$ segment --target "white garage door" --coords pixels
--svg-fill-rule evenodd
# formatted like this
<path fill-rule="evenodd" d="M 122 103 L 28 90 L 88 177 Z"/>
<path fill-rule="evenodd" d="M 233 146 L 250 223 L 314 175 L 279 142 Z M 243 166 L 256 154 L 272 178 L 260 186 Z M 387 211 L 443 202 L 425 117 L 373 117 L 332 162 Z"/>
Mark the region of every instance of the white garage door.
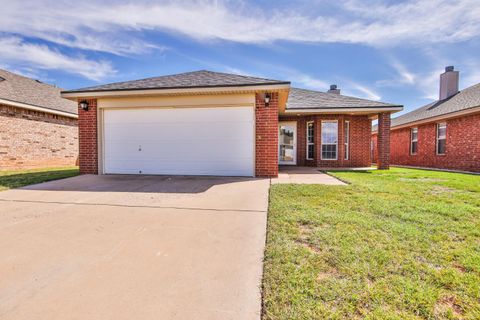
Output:
<path fill-rule="evenodd" d="M 221 108 L 188 108 L 116 109 L 104 111 L 104 172 L 108 174 L 148 174 L 193 175 L 242 176 L 254 176 L 254 112 L 253 107 L 223 107 Z"/>

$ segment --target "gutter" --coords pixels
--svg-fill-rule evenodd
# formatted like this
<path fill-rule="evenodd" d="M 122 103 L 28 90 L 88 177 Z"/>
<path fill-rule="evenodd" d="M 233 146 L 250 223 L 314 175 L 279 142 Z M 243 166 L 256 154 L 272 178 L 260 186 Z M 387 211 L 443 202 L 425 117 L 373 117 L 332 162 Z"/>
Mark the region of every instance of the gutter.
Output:
<path fill-rule="evenodd" d="M 263 84 L 231 85 L 213 86 L 208 86 L 198 87 L 194 86 L 190 87 L 176 87 L 154 88 L 143 88 L 121 89 L 90 90 L 66 91 L 61 91 L 61 97 L 69 99 L 78 98 L 97 97 L 145 95 L 179 94 L 185 94 L 194 93 L 199 94 L 223 92 L 234 92 L 257 91 L 271 91 L 290 90 L 290 82 L 277 82 L 279 83 Z"/>

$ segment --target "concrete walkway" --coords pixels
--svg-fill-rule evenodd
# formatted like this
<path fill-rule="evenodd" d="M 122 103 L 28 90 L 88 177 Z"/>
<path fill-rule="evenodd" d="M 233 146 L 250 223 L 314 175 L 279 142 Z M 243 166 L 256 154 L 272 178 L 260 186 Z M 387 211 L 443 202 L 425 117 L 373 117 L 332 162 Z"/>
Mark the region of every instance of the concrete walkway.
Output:
<path fill-rule="evenodd" d="M 290 167 L 286 166 L 279 167 L 279 173 L 278 178 L 271 179 L 271 184 L 312 184 L 335 185 L 345 185 L 347 184 L 333 177 L 322 172 L 318 168 L 312 167 L 300 167 L 294 166 Z"/>
<path fill-rule="evenodd" d="M 0 192 L 0 320 L 69 319 L 185 319 L 260 320 L 261 296 L 260 292 L 268 200 L 269 179 L 138 176 L 92 176 L 86 175 L 32 186 L 25 188 Z"/>

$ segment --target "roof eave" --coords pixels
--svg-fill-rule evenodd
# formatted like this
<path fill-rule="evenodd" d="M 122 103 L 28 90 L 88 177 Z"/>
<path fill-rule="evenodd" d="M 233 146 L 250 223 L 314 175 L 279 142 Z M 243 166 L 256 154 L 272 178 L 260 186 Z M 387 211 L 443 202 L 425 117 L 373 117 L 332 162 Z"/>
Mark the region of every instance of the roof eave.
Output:
<path fill-rule="evenodd" d="M 76 114 L 62 111 L 44 107 L 28 104 L 10 100 L 6 99 L 1 99 L 0 97 L 0 104 L 3 104 L 12 106 L 25 109 L 53 114 L 71 118 L 77 119 L 78 115 Z"/>
<path fill-rule="evenodd" d="M 391 126 L 391 130 L 399 129 L 413 126 L 426 123 L 444 120 L 446 119 L 459 117 L 467 115 L 474 113 L 480 112 L 480 106 L 470 108 L 461 110 L 443 114 L 441 115 L 421 119 L 393 126 Z"/>
<path fill-rule="evenodd" d="M 364 113 L 362 114 L 368 113 L 389 112 L 394 113 L 403 110 L 403 106 L 392 106 L 370 107 L 361 107 L 339 108 L 294 108 L 288 109 L 288 106 L 284 113 L 288 114 L 323 114 L 330 113 L 328 114 L 335 113 Z"/>
<path fill-rule="evenodd" d="M 290 82 L 274 82 L 276 83 L 258 84 L 210 86 L 173 87 L 149 88 L 114 89 L 96 90 L 84 90 L 62 91 L 60 95 L 64 98 L 70 99 L 94 97 L 116 97 L 138 95 L 157 95 L 180 94 L 195 94 L 216 93 L 238 91 L 242 92 L 253 91 L 262 91 L 266 90 L 273 91 L 288 90 L 290 87 Z"/>

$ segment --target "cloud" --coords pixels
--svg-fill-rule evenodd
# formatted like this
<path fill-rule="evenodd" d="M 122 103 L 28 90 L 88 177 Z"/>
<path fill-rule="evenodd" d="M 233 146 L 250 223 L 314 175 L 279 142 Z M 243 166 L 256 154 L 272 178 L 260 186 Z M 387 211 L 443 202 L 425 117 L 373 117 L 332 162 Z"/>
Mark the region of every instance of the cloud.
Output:
<path fill-rule="evenodd" d="M 345 94 L 351 96 L 358 96 L 367 99 L 377 101 L 381 100 L 381 96 L 376 92 L 374 90 L 355 82 L 349 82 L 348 88 L 345 90 Z M 353 94 L 348 93 L 353 91 Z"/>
<path fill-rule="evenodd" d="M 65 55 L 58 51 L 52 49 L 45 45 L 41 45 L 28 43 L 17 37 L 0 38 L 0 59 L 7 63 L 14 63 L 19 66 L 26 65 L 33 65 L 36 69 L 61 70 L 73 74 L 78 74 L 92 80 L 98 81 L 115 74 L 115 71 L 109 62 L 101 61 L 95 61 L 81 56 L 73 57 Z M 33 74 L 33 69 L 25 69 L 30 70 L 30 74 Z"/>
<path fill-rule="evenodd" d="M 178 34 L 198 40 L 220 40 L 259 44 L 284 40 L 301 42 L 330 43 L 335 42 L 365 44 L 375 46 L 393 46 L 398 45 L 464 41 L 478 37 L 480 30 L 480 7 L 477 0 L 413 0 L 392 4 L 378 0 L 365 1 L 355 0 L 344 0 L 329 5 L 336 10 L 325 10 L 326 4 L 321 2 L 304 7 L 294 5 L 263 8 L 257 4 L 240 1 L 221 1 L 193 0 L 156 2 L 141 0 L 133 2 L 88 0 L 73 2 L 54 0 L 9 1 L 2 5 L 2 18 L 0 22 L 0 31 L 37 37 L 63 45 L 121 54 L 137 53 L 162 46 L 138 37 L 140 31 L 157 31 Z"/>

